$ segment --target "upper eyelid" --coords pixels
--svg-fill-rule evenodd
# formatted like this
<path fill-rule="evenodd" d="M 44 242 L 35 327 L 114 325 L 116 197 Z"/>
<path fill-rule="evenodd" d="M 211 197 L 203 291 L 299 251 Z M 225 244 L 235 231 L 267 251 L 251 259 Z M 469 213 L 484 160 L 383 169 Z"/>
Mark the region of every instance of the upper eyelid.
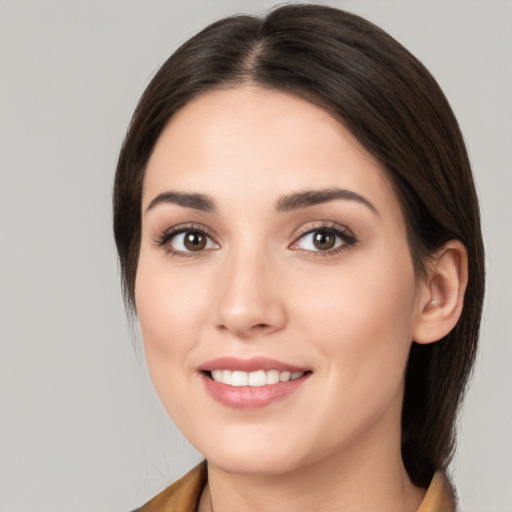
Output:
<path fill-rule="evenodd" d="M 359 239 L 353 231 L 348 226 L 332 221 L 323 221 L 318 225 L 311 225 L 308 227 L 304 227 L 299 233 L 294 236 L 293 240 L 288 247 L 292 250 L 301 250 L 301 248 L 293 247 L 301 242 L 299 241 L 307 235 L 320 231 L 330 231 L 334 232 L 335 236 L 341 239 L 343 243 L 336 248 L 324 251 L 319 251 L 303 250 L 312 254 L 328 256 L 329 254 L 333 255 L 341 249 L 350 247 L 358 243 Z"/>
<path fill-rule="evenodd" d="M 215 237 L 211 229 L 204 225 L 196 223 L 183 223 L 171 227 L 163 231 L 163 236 L 172 235 L 189 231 L 195 231 L 203 233 L 211 237 Z"/>
<path fill-rule="evenodd" d="M 350 236 L 355 237 L 355 235 L 351 229 L 347 226 L 333 221 L 327 221 L 316 221 L 319 224 L 315 224 L 315 221 L 309 223 L 307 223 L 296 231 L 292 238 L 296 240 L 306 234 L 314 232 L 322 229 L 329 230 L 329 229 L 345 233 Z"/>
<path fill-rule="evenodd" d="M 319 220 L 308 222 L 304 224 L 291 235 L 291 240 L 290 245 L 296 243 L 299 239 L 307 234 L 323 229 L 327 230 L 331 230 L 346 234 L 348 237 L 356 239 L 357 238 L 353 231 L 346 225 L 330 220 Z M 194 223 L 181 223 L 165 230 L 154 238 L 156 242 L 166 243 L 172 237 L 188 231 L 195 231 L 200 232 L 206 235 L 216 244 L 220 246 L 219 238 L 212 229 L 200 223 L 192 222 Z"/>
<path fill-rule="evenodd" d="M 190 231 L 200 232 L 212 240 L 216 245 L 220 245 L 217 238 L 215 234 L 212 234 L 212 230 L 205 226 L 200 224 L 194 223 L 189 224 L 183 223 L 169 228 L 165 230 L 161 233 L 153 237 L 154 242 L 158 245 L 164 245 L 170 241 L 174 237 L 180 234 Z"/>

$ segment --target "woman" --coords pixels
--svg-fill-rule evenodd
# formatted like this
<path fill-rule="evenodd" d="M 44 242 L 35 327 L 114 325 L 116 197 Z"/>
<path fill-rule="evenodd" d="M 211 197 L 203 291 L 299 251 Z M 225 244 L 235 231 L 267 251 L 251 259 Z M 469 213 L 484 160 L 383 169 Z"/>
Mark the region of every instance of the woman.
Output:
<path fill-rule="evenodd" d="M 483 252 L 477 200 L 464 143 L 451 109 L 433 78 L 417 60 L 387 34 L 357 16 L 324 6 L 294 5 L 277 8 L 262 19 L 240 15 L 215 22 L 185 44 L 160 68 L 138 105 L 120 155 L 114 189 L 114 227 L 127 302 L 136 311 L 142 331 L 148 367 L 159 398 L 177 425 L 207 461 L 143 507 L 147 511 L 313 510 L 454 511 L 455 500 L 444 473 L 453 453 L 455 416 L 475 357 L 483 294 Z"/>

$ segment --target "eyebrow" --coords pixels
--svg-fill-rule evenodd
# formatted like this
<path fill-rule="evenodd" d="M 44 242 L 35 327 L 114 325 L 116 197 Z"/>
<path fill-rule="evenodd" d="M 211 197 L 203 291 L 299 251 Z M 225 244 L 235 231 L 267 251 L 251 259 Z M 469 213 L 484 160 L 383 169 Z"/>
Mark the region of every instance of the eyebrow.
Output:
<path fill-rule="evenodd" d="M 215 212 L 216 208 L 213 199 L 206 195 L 197 193 L 186 193 L 174 191 L 168 191 L 170 192 L 165 192 L 158 195 L 151 201 L 146 210 L 146 212 L 161 204 L 174 204 L 185 207 L 207 212 Z"/>
<path fill-rule="evenodd" d="M 369 200 L 355 192 L 349 190 L 337 188 L 327 188 L 329 189 L 311 190 L 306 190 L 284 196 L 276 203 L 276 211 L 283 212 L 291 211 L 328 202 L 335 200 L 342 200 L 355 201 L 367 207 L 374 213 L 378 214 L 378 210 Z"/>
<path fill-rule="evenodd" d="M 334 188 L 314 190 L 307 190 L 301 191 L 284 196 L 277 201 L 275 208 L 277 212 L 286 212 L 300 209 L 336 200 L 342 200 L 355 201 L 365 206 L 374 213 L 378 214 L 378 211 L 372 203 L 358 193 L 346 189 Z M 174 191 L 167 191 L 156 196 L 147 207 L 146 212 L 161 204 L 175 204 L 184 207 L 206 212 L 216 212 L 215 201 L 208 195 L 197 193 L 189 193 Z"/>

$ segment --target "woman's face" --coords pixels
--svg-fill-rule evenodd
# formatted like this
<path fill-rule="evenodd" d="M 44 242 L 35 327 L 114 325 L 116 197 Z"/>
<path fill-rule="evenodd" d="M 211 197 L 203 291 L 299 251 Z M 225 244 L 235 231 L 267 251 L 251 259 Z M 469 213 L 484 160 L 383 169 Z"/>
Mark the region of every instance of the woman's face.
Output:
<path fill-rule="evenodd" d="M 362 454 L 398 450 L 404 373 L 417 313 L 419 293 L 406 237 L 405 222 L 396 196 L 381 167 L 333 117 L 313 104 L 290 94 L 249 87 L 210 92 L 191 101 L 174 116 L 160 137 L 148 164 L 143 190 L 142 235 L 136 283 L 136 303 L 149 370 L 160 399 L 180 430 L 211 463 L 228 471 L 263 474 L 284 472 L 335 458 L 359 461 Z"/>

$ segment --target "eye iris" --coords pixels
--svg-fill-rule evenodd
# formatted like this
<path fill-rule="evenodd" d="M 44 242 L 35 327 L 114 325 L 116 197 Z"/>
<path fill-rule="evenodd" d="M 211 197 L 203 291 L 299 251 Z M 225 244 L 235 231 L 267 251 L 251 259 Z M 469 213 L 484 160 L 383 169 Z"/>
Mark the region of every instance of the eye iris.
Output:
<path fill-rule="evenodd" d="M 333 233 L 326 231 L 318 231 L 314 233 L 313 243 L 316 248 L 320 250 L 328 250 L 334 247 L 335 243 L 335 236 Z"/>
<path fill-rule="evenodd" d="M 206 244 L 206 238 L 203 234 L 196 232 L 187 232 L 184 238 L 184 245 L 188 250 L 193 251 L 199 251 L 205 248 Z"/>

